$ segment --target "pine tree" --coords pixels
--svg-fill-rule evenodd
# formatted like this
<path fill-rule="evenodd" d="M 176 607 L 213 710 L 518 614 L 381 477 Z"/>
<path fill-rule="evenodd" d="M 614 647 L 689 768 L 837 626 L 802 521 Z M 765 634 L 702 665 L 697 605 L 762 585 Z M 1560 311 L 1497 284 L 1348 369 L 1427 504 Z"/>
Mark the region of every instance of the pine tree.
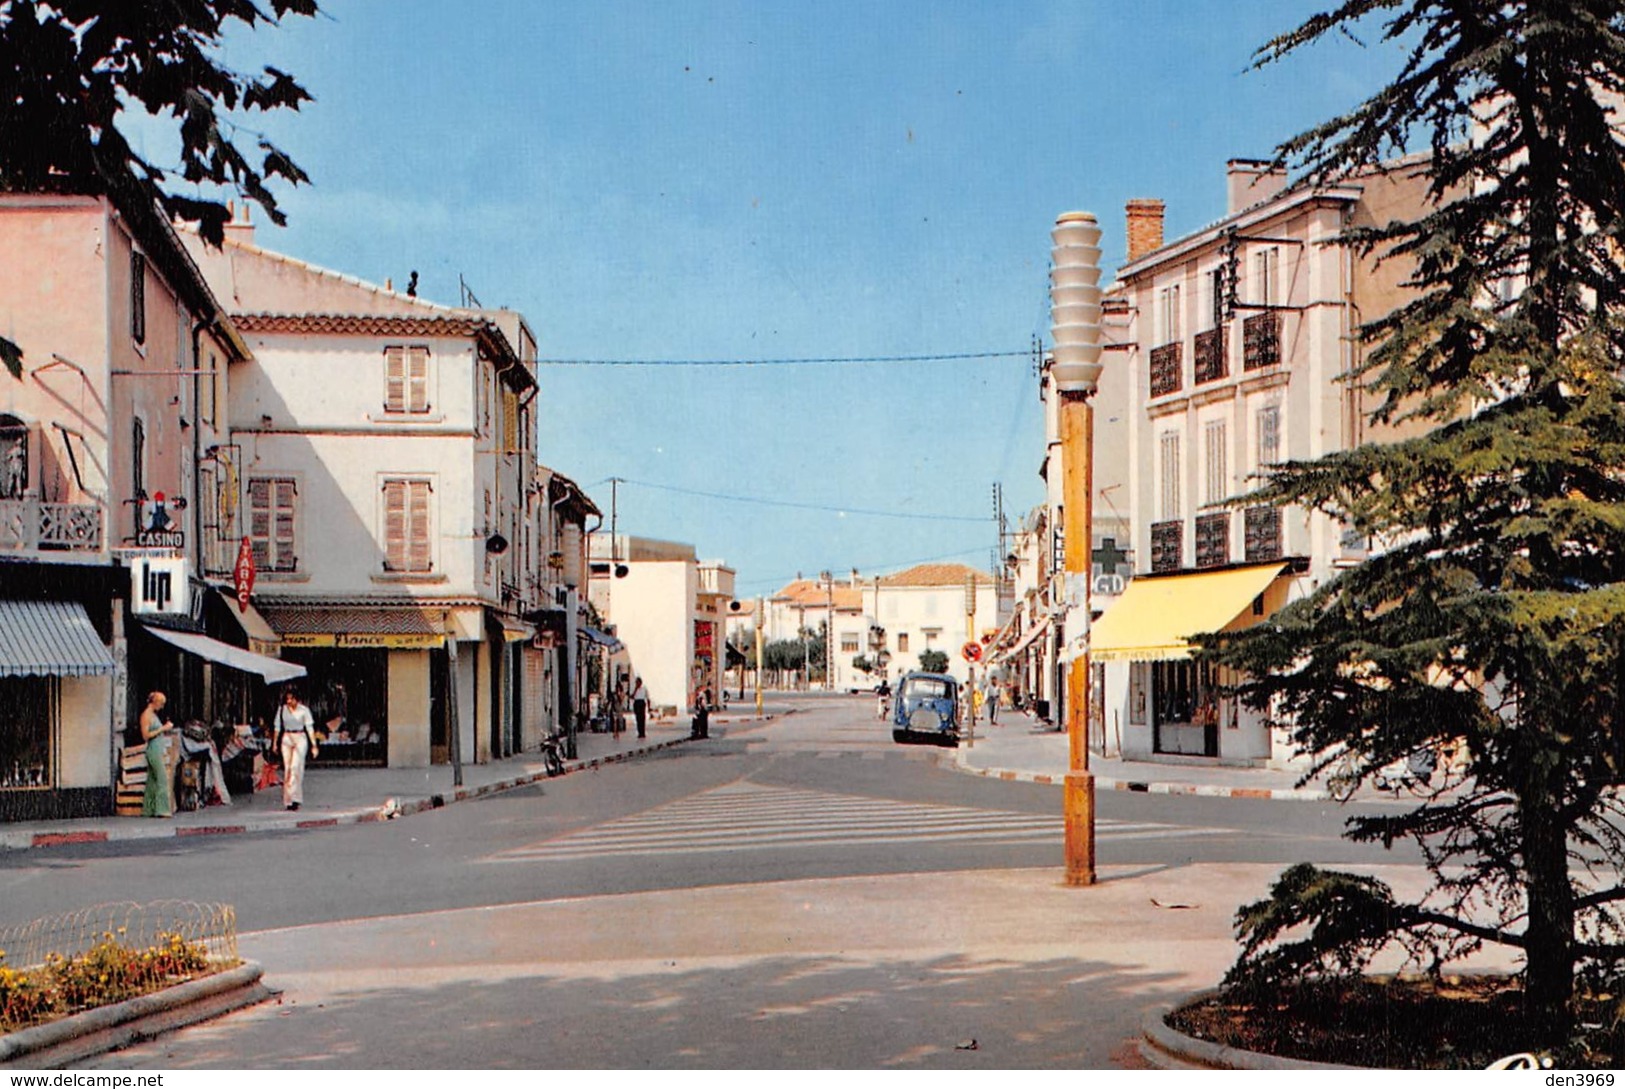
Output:
<path fill-rule="evenodd" d="M 1386 548 L 1228 644 L 1209 638 L 1208 653 L 1248 673 L 1241 695 L 1285 723 L 1323 770 L 1335 762 L 1363 779 L 1414 750 L 1461 747 L 1466 781 L 1398 815 L 1350 820 L 1352 838 L 1387 843 L 1408 837 L 1422 844 L 1434 881 L 1422 902 L 1400 905 L 1380 882 L 1294 867 L 1266 900 L 1237 915 L 1245 947 L 1231 981 L 1257 982 L 1307 970 L 1361 967 L 1377 949 L 1399 943 L 1425 962 L 1451 960 L 1488 942 L 1522 949 L 1525 1003 L 1551 1040 L 1564 1033 L 1578 969 L 1610 971 L 1625 952 L 1612 906 L 1624 898 L 1625 811 L 1614 790 L 1625 778 L 1625 395 L 1621 233 L 1625 233 L 1625 151 L 1617 108 L 1625 102 L 1625 12 L 1617 0 L 1350 0 L 1266 44 L 1254 59 L 1263 66 L 1332 35 L 1363 33 L 1376 23 L 1405 56 L 1398 76 L 1364 103 L 1282 145 L 1278 156 L 1312 181 L 1332 180 L 1421 148 L 1434 200 L 1419 218 L 1349 232 L 1346 245 L 1413 268 L 1414 299 L 1362 330 L 1374 347 L 1354 378 L 1377 393 L 1376 420 L 1426 424 L 1422 437 L 1279 466 L 1248 499 L 1325 511 Z M 1287 927 L 1313 922 L 1311 937 L 1283 943 Z"/>

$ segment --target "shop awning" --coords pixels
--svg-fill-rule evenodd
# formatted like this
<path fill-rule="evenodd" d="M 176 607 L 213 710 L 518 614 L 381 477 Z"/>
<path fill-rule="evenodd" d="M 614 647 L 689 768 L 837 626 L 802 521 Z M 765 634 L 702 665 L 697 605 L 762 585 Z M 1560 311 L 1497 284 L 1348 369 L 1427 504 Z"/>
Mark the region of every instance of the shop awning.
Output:
<path fill-rule="evenodd" d="M 304 666 L 251 652 L 196 633 L 175 631 L 148 625 L 143 625 L 150 634 L 184 651 L 218 664 L 244 672 L 256 674 L 269 684 L 282 683 L 307 675 Z"/>
<path fill-rule="evenodd" d="M 510 617 L 498 616 L 498 620 L 503 632 L 503 638 L 505 642 L 516 642 L 529 640 L 535 637 L 536 629 L 533 625 Z"/>
<path fill-rule="evenodd" d="M 249 650 L 275 657 L 280 650 L 281 638 L 251 602 L 245 610 L 240 607 L 236 595 L 228 590 L 217 589 L 226 609 L 239 626 L 247 640 Z"/>
<path fill-rule="evenodd" d="M 1026 650 L 1031 644 L 1051 629 L 1051 619 L 1046 615 L 1040 621 L 1026 632 L 1012 645 L 995 656 L 999 660 L 1017 656 Z"/>
<path fill-rule="evenodd" d="M 115 667 L 109 651 L 101 642 L 83 606 L 77 602 L 22 600 L 0 600 L 0 676 L 82 676 L 111 674 Z"/>
<path fill-rule="evenodd" d="M 1158 577 L 1138 577 L 1092 627 L 1089 650 L 1094 660 L 1169 660 L 1189 657 L 1193 651 L 1187 640 L 1192 635 L 1218 631 L 1231 624 L 1286 568 L 1284 564 Z"/>
<path fill-rule="evenodd" d="M 611 653 L 615 653 L 622 649 L 623 645 L 619 639 L 600 630 L 586 625 L 581 625 L 578 629 L 581 635 L 590 641 L 608 649 Z"/>
<path fill-rule="evenodd" d="M 261 608 L 265 618 L 280 636 L 285 648 L 312 647 L 416 649 L 431 649 L 443 646 L 446 638 L 442 625 L 421 609 L 409 607 L 299 606 L 274 606 L 268 603 Z"/>

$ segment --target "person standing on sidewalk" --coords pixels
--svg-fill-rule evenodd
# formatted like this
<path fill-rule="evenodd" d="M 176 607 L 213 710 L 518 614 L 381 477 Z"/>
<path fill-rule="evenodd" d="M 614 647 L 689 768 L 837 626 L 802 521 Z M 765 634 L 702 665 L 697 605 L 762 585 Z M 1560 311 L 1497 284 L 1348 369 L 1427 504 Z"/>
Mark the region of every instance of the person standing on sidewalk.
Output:
<path fill-rule="evenodd" d="M 302 807 L 302 787 L 305 762 L 308 754 L 314 755 L 316 748 L 313 717 L 309 709 L 300 702 L 297 692 L 291 687 L 285 690 L 282 707 L 278 710 L 276 720 L 276 744 L 283 761 L 283 802 L 287 810 L 296 811 Z"/>
<path fill-rule="evenodd" d="M 710 704 L 710 696 L 708 686 L 702 681 L 695 689 L 693 700 L 693 718 L 691 728 L 691 739 L 708 739 Z"/>
<path fill-rule="evenodd" d="M 162 691 L 154 691 L 148 694 L 146 705 L 138 719 L 141 736 L 146 746 L 147 778 L 143 795 L 142 816 L 147 817 L 173 817 L 174 809 L 168 765 L 165 758 L 168 746 L 168 736 L 174 729 L 160 715 L 168 699 Z"/>
<path fill-rule="evenodd" d="M 631 698 L 637 733 L 637 737 L 641 739 L 646 737 L 646 730 L 649 701 L 648 691 L 641 677 L 635 677 Z"/>

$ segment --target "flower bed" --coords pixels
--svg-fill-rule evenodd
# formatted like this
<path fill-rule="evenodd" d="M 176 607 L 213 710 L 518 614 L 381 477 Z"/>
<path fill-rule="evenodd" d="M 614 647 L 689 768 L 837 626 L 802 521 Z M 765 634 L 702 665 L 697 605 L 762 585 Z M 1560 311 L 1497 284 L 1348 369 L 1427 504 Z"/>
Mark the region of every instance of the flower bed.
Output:
<path fill-rule="evenodd" d="M 1223 991 L 1180 1007 L 1167 1016 L 1166 1024 L 1185 1035 L 1244 1051 L 1315 1062 L 1398 1069 L 1480 1069 L 1511 1053 L 1531 1050 L 1518 982 L 1503 976 L 1446 976 L 1438 978 L 1353 977 L 1311 980 L 1284 987 L 1266 997 Z M 1566 1046 L 1550 1055 L 1557 1066 L 1569 1069 L 1617 1068 L 1625 1058 L 1625 1002 L 1613 993 L 1593 992 L 1577 998 L 1576 1032 Z"/>
<path fill-rule="evenodd" d="M 234 963 L 211 958 L 203 942 L 189 940 L 178 932 L 161 932 L 151 945 L 139 946 L 126 943 L 123 928 L 106 932 L 85 951 L 69 956 L 48 953 L 42 965 L 23 968 L 8 967 L 0 949 L 0 1032 L 12 1031 L 150 993 L 231 967 Z"/>

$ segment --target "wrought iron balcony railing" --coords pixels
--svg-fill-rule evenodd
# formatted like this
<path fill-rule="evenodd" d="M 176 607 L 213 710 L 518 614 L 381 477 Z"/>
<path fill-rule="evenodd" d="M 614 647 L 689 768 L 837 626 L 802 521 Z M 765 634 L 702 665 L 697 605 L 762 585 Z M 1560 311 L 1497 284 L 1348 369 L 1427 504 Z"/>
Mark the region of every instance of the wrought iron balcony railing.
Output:
<path fill-rule="evenodd" d="M 1243 364 L 1246 371 L 1257 370 L 1276 365 L 1280 362 L 1280 316 L 1272 311 L 1248 316 L 1243 322 L 1244 357 Z"/>
<path fill-rule="evenodd" d="M 1150 395 L 1154 397 L 1176 392 L 1182 387 L 1182 344 L 1176 341 L 1153 349 L 1150 354 Z"/>
<path fill-rule="evenodd" d="M 1271 506 L 1247 507 L 1244 512 L 1244 553 L 1246 562 L 1258 562 L 1280 559 L 1283 553 L 1282 532 L 1282 516 L 1280 508 Z"/>
<path fill-rule="evenodd" d="M 1156 573 L 1179 571 L 1182 566 L 1183 521 L 1178 520 L 1155 523 L 1151 526 L 1151 570 Z"/>
<path fill-rule="evenodd" d="M 93 504 L 74 504 L 45 502 L 33 499 L 0 499 L 0 551 L 59 551 L 96 552 L 101 550 L 103 539 L 103 513 L 100 506 Z"/>
<path fill-rule="evenodd" d="M 1198 569 L 1222 566 L 1229 562 L 1229 535 L 1230 521 L 1228 512 L 1198 515 L 1195 521 L 1195 565 Z"/>
<path fill-rule="evenodd" d="M 1198 384 L 1224 379 L 1228 374 L 1227 340 L 1224 327 L 1220 327 L 1196 334 L 1194 341 L 1194 381 Z"/>

